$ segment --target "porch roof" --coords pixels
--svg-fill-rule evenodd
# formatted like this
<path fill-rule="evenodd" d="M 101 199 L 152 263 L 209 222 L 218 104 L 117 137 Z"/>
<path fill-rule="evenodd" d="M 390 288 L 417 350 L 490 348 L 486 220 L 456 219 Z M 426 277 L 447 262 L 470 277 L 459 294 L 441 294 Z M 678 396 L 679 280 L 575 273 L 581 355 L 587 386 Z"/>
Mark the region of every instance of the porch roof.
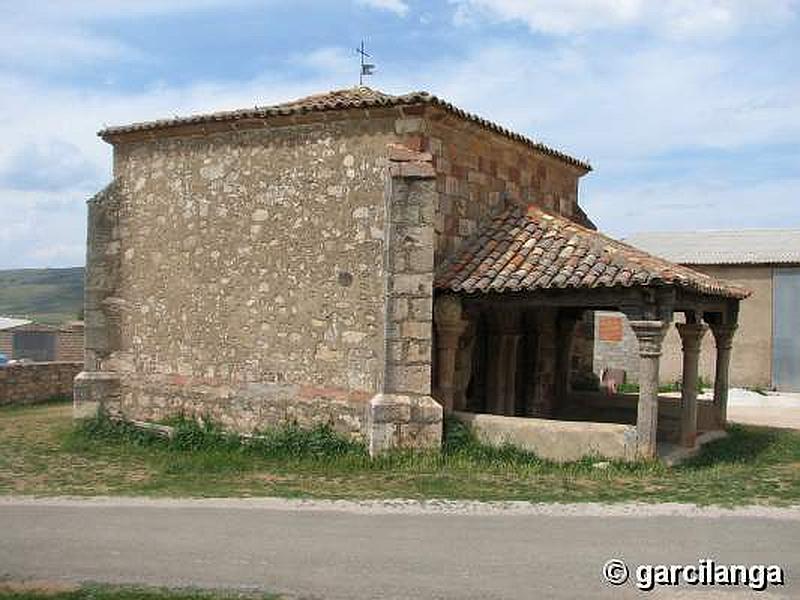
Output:
<path fill-rule="evenodd" d="M 469 293 L 482 292 L 523 292 L 536 290 L 650 287 L 678 287 L 713 296 L 742 299 L 750 295 L 750 291 L 647 253 L 634 247 L 582 226 L 564 217 L 549 213 L 534 205 L 526 207 L 514 206 L 499 214 L 470 240 L 453 260 L 445 262 L 436 274 L 435 287 L 440 290 Z"/>

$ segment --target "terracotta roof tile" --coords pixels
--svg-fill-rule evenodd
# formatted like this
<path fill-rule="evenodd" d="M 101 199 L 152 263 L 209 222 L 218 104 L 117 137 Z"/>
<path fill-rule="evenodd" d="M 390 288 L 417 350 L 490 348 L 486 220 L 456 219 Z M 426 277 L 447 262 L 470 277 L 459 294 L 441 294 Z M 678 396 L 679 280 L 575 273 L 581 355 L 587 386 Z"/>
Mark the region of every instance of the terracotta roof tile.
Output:
<path fill-rule="evenodd" d="M 457 292 L 514 292 L 546 289 L 651 286 L 674 286 L 696 291 L 703 294 L 742 299 L 751 293 L 747 290 L 721 281 L 689 268 L 671 263 L 562 217 L 533 206 L 527 208 L 513 207 L 497 216 L 465 246 L 464 250 L 440 268 L 435 281 L 435 288 Z"/>
<path fill-rule="evenodd" d="M 316 112 L 387 106 L 395 106 L 428 105 L 437 106 L 457 116 L 527 145 L 547 155 L 587 171 L 591 171 L 591 166 L 584 161 L 579 160 L 457 107 L 450 103 L 427 92 L 420 91 L 399 95 L 392 95 L 363 86 L 348 89 L 332 91 L 274 105 L 172 118 L 108 127 L 98 132 L 99 136 L 107 141 L 116 136 L 136 132 L 160 130 L 187 125 L 217 122 L 230 122 Z"/>

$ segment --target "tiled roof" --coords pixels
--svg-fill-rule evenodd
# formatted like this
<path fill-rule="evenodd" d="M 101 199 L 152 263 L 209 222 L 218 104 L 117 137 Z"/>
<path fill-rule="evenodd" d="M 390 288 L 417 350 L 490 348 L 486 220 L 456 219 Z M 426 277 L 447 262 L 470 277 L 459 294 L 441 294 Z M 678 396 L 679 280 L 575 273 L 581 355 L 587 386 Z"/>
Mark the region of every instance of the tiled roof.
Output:
<path fill-rule="evenodd" d="M 370 108 L 388 106 L 432 105 L 437 106 L 463 119 L 471 121 L 500 134 L 525 144 L 547 155 L 587 171 L 591 171 L 591 166 L 584 162 L 459 108 L 450 103 L 427 92 L 421 91 L 400 95 L 391 95 L 364 86 L 313 95 L 296 100 L 268 106 L 258 106 L 251 108 L 135 123 L 128 125 L 108 127 L 97 133 L 105 140 L 117 135 L 136 132 L 159 130 L 186 125 L 220 122 L 232 122 L 249 119 L 265 119 L 271 117 L 359 108 Z"/>
<path fill-rule="evenodd" d="M 526 208 L 512 207 L 496 217 L 471 240 L 466 243 L 465 248 L 455 259 L 444 264 L 436 275 L 435 288 L 457 292 L 522 292 L 570 288 L 574 289 L 657 286 L 675 286 L 706 294 L 740 299 L 748 296 L 750 291 L 726 283 L 686 267 L 674 264 L 580 225 L 566 218 L 548 213 L 535 206 Z"/>
<path fill-rule="evenodd" d="M 800 229 L 753 229 L 747 230 L 672 232 L 640 233 L 625 240 L 630 243 L 675 262 L 686 264 L 777 264 L 800 263 Z"/>

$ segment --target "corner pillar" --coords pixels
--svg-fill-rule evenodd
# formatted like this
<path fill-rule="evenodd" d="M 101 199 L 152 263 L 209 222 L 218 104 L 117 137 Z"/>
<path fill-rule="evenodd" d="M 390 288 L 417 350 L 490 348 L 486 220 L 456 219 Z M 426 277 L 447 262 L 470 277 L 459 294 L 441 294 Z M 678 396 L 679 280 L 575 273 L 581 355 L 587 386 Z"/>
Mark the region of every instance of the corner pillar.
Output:
<path fill-rule="evenodd" d="M 723 430 L 726 425 L 729 381 L 729 372 L 733 337 L 737 328 L 736 322 L 726 324 L 711 324 L 710 328 L 715 341 L 716 349 L 716 358 L 713 405 L 715 419 L 719 427 Z"/>
<path fill-rule="evenodd" d="M 371 398 L 367 411 L 365 429 L 370 455 L 374 456 L 395 449 L 439 449 L 441 444 L 443 419 L 442 406 L 431 396 L 433 309 L 432 285 L 434 269 L 433 218 L 436 197 L 436 176 L 431 155 L 390 144 L 387 148 L 389 177 L 384 198 L 385 245 L 383 259 L 383 268 L 385 289 L 384 372 L 379 392 Z"/>
<path fill-rule="evenodd" d="M 113 182 L 87 202 L 87 246 L 84 293 L 84 369 L 73 381 L 73 417 L 78 419 L 94 416 L 102 409 L 119 406 L 121 385 L 120 376 L 112 357 L 120 348 L 120 324 L 125 303 L 117 297 L 120 265 L 119 230 L 119 191 Z"/>
<path fill-rule="evenodd" d="M 681 411 L 680 428 L 680 443 L 686 447 L 694 447 L 697 435 L 697 391 L 699 359 L 702 339 L 706 332 L 707 326 L 701 323 L 677 323 L 676 328 L 681 338 L 683 351 Z"/>
<path fill-rule="evenodd" d="M 636 425 L 637 433 L 637 454 L 642 458 L 655 458 L 657 445 L 659 366 L 663 339 L 666 332 L 667 323 L 659 320 L 654 321 L 632 320 L 630 325 L 638 340 L 640 360 L 639 381 L 639 394 Z"/>

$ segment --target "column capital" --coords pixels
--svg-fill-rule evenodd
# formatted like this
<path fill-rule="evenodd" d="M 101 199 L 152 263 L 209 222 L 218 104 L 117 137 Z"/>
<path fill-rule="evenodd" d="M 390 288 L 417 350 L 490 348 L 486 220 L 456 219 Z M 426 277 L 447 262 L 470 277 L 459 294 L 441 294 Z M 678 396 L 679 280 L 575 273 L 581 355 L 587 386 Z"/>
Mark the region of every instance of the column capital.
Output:
<path fill-rule="evenodd" d="M 711 324 L 709 326 L 714 337 L 717 348 L 728 349 L 732 348 L 732 340 L 738 326 L 736 323 L 728 323 L 724 324 Z"/>
<path fill-rule="evenodd" d="M 661 355 L 662 342 L 666 333 L 668 323 L 658 320 L 631 320 L 629 323 L 639 342 L 639 353 L 641 357 L 654 356 L 656 357 Z"/>
<path fill-rule="evenodd" d="M 439 296 L 435 299 L 433 308 L 434 318 L 437 328 L 441 326 L 456 325 L 461 323 L 462 311 L 461 299 L 457 296 L 452 294 L 448 294 Z"/>
<path fill-rule="evenodd" d="M 681 339 L 684 352 L 699 351 L 702 339 L 709 327 L 703 323 L 675 323 L 676 327 Z"/>

